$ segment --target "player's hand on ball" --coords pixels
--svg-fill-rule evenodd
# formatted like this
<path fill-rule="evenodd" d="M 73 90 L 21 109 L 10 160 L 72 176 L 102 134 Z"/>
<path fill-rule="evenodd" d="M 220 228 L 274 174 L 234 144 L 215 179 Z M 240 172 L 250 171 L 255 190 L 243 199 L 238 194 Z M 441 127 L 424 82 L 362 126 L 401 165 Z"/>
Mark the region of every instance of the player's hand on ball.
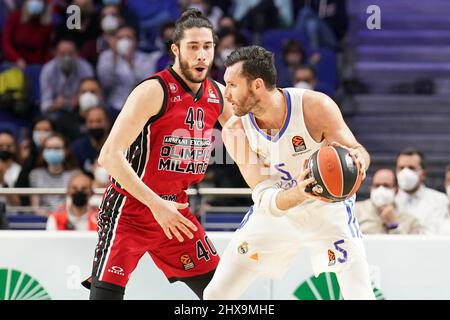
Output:
<path fill-rule="evenodd" d="M 152 206 L 151 210 L 156 220 L 162 228 L 167 237 L 172 240 L 174 235 L 178 239 L 179 243 L 184 241 L 183 235 L 179 232 L 181 231 L 186 236 L 190 239 L 194 238 L 191 230 L 195 232 L 197 229 L 196 225 L 191 221 L 182 215 L 178 210 L 180 209 L 184 209 L 188 207 L 188 203 L 179 203 L 172 201 L 161 199 L 156 205 Z"/>
<path fill-rule="evenodd" d="M 366 176 L 366 171 L 367 169 L 365 160 L 360 150 L 355 148 L 351 148 L 340 144 L 336 142 L 332 142 L 331 145 L 337 147 L 341 147 L 347 150 L 355 162 L 358 165 L 360 169 L 360 173 L 362 177 L 362 180 L 364 180 Z"/>
<path fill-rule="evenodd" d="M 308 199 L 318 199 L 318 197 L 312 193 L 305 190 L 307 186 L 314 183 L 315 182 L 315 178 L 311 177 L 312 178 L 307 178 L 310 172 L 310 168 L 305 168 L 301 173 L 297 179 L 297 186 L 295 187 L 297 192 L 297 196 L 300 203 Z M 312 191 L 321 191 L 319 190 L 314 190 L 315 186 Z"/>

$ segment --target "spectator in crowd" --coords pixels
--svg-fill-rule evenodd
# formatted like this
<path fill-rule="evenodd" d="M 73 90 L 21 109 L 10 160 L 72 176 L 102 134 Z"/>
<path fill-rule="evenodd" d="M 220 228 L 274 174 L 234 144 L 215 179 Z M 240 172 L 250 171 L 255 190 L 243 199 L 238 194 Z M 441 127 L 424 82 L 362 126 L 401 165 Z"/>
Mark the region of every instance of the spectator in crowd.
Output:
<path fill-rule="evenodd" d="M 18 178 L 21 169 L 19 157 L 18 146 L 16 138 L 12 132 L 7 130 L 0 130 L 0 187 L 3 188 L 14 187 Z M 0 196 L 0 202 L 6 202 L 11 205 L 18 205 L 20 202 L 19 197 L 13 195 L 9 196 Z"/>
<path fill-rule="evenodd" d="M 395 173 L 390 169 L 383 168 L 376 171 L 373 176 L 370 191 L 370 199 L 362 201 L 357 201 L 355 207 L 355 213 L 359 222 L 360 228 L 363 234 L 416 234 L 420 233 L 420 225 L 416 217 L 406 213 L 402 213 L 397 210 L 395 204 L 395 196 L 398 190 L 397 186 Z"/>
<path fill-rule="evenodd" d="M 396 204 L 399 212 L 409 213 L 417 218 L 423 229 L 423 233 L 432 235 L 436 235 L 440 233 L 440 229 L 447 216 L 448 204 L 448 199 L 446 195 L 442 193 L 427 187 L 424 184 L 426 176 L 424 155 L 421 151 L 412 148 L 408 148 L 399 153 L 396 160 L 396 172 L 398 184 L 400 190 L 396 196 Z"/>
<path fill-rule="evenodd" d="M 30 174 L 30 187 L 35 188 L 65 188 L 73 171 L 77 168 L 75 160 L 68 149 L 65 139 L 60 134 L 52 133 L 44 142 L 37 163 L 37 168 L 32 170 Z M 48 210 L 53 211 L 59 206 L 64 203 L 64 196 L 56 195 L 33 195 L 31 198 L 31 204 L 35 212 L 39 215 L 47 215 Z"/>
<path fill-rule="evenodd" d="M 137 84 L 144 79 L 155 72 L 155 67 L 150 54 L 142 52 L 136 49 L 136 35 L 134 29 L 129 26 L 122 26 L 117 30 L 113 48 L 105 51 L 100 55 L 97 70 L 99 79 L 106 92 L 107 100 L 108 105 L 112 106 L 113 119 L 117 116 L 123 106 L 128 95 Z"/>
<path fill-rule="evenodd" d="M 277 68 L 279 71 L 277 74 L 277 78 L 278 86 L 283 87 L 291 87 L 292 83 L 293 73 L 295 69 L 307 63 L 307 58 L 305 50 L 302 45 L 298 40 L 294 39 L 288 39 L 283 43 L 282 48 L 281 55 L 281 59 L 277 59 Z"/>
<path fill-rule="evenodd" d="M 228 15 L 223 15 L 219 21 L 218 27 L 218 31 L 225 29 L 228 29 L 236 31 L 237 29 L 236 25 L 236 21 L 232 17 Z"/>
<path fill-rule="evenodd" d="M 348 17 L 346 9 L 346 0 L 301 0 L 299 1 L 294 1 L 294 8 L 295 12 L 298 12 L 295 23 L 293 27 L 294 30 L 307 34 L 309 38 L 311 48 L 318 49 L 325 47 L 333 49 L 338 49 L 338 44 L 344 37 L 348 28 Z"/>
<path fill-rule="evenodd" d="M 87 130 L 84 125 L 86 112 L 90 109 L 96 107 L 100 107 L 105 108 L 104 105 L 103 91 L 99 82 L 95 77 L 89 77 L 81 80 L 79 88 L 77 93 L 74 97 L 74 103 L 76 106 L 73 111 L 64 117 L 63 128 L 60 129 L 66 139 L 71 143 L 85 134 Z"/>
<path fill-rule="evenodd" d="M 14 11 L 10 14 L 4 27 L 2 40 L 3 44 L 3 48 L 6 60 L 13 62 L 18 67 L 23 69 L 29 64 L 45 64 L 51 57 L 51 39 L 53 28 L 51 21 L 51 6 L 45 0 L 27 0 L 23 2 L 20 10 Z"/>
<path fill-rule="evenodd" d="M 67 28 L 65 21 L 60 24 L 56 31 L 56 39 L 72 39 L 79 50 L 79 55 L 93 65 L 95 65 L 97 61 L 97 39 L 101 34 L 99 19 L 98 15 L 96 12 L 93 0 L 73 0 L 71 4 L 79 7 L 81 16 L 80 23 L 80 28 L 73 28 L 71 29 Z"/>
<path fill-rule="evenodd" d="M 55 126 L 52 120 L 46 116 L 41 115 L 34 120 L 30 129 L 29 136 L 23 140 L 20 146 L 20 157 L 23 158 L 21 171 L 17 180 L 16 187 L 27 188 L 25 187 L 30 187 L 29 176 L 31 171 L 36 168 L 40 152 L 44 142 L 47 138 L 55 132 Z M 20 196 L 22 206 L 30 205 L 30 201 L 28 196 Z"/>
<path fill-rule="evenodd" d="M 169 66 L 173 64 L 174 58 L 170 48 L 172 43 L 172 36 L 175 29 L 175 23 L 170 21 L 162 25 L 159 36 L 156 40 L 156 47 L 159 49 L 151 54 L 152 58 L 151 59 L 155 61 L 156 67 L 155 72 L 160 71 L 165 69 Z"/>
<path fill-rule="evenodd" d="M 66 203 L 60 206 L 60 207 L 57 211 L 50 213 L 47 221 L 46 230 L 63 230 L 92 231 L 97 231 L 97 210 L 89 206 L 89 200 L 93 193 L 93 182 L 91 177 L 81 172 L 77 172 L 71 176 L 67 185 Z"/>
<path fill-rule="evenodd" d="M 93 175 L 94 175 L 93 188 L 106 188 L 110 184 L 108 171 L 99 165 L 97 159 L 94 162 L 92 169 Z M 89 205 L 94 208 L 99 208 L 100 205 L 102 200 L 102 195 L 100 194 L 95 194 L 90 198 Z"/>
<path fill-rule="evenodd" d="M 73 111 L 74 105 L 74 98 L 78 90 L 80 82 L 83 78 L 92 77 L 94 73 L 92 68 L 87 61 L 78 57 L 78 54 L 75 43 L 69 39 L 60 39 L 56 47 L 56 54 L 55 58 L 49 61 L 43 68 L 40 76 L 41 98 L 41 112 L 49 114 L 51 113 L 54 120 L 59 121 L 69 113 Z"/>
<path fill-rule="evenodd" d="M 186 0 L 186 4 L 184 9 L 193 8 L 197 9 L 203 13 L 209 20 L 213 26 L 214 30 L 218 30 L 219 22 L 224 13 L 220 7 L 212 4 L 211 1 L 207 0 Z"/>
<path fill-rule="evenodd" d="M 120 26 L 126 24 L 122 16 L 121 17 L 119 6 L 117 5 L 108 4 L 103 7 L 100 13 L 101 23 L 100 21 L 101 26 L 102 34 L 97 40 L 97 52 L 100 53 L 106 50 L 111 48 L 114 42 L 114 35 L 117 30 Z"/>
<path fill-rule="evenodd" d="M 86 112 L 85 117 L 85 126 L 87 130 L 87 134 L 79 138 L 72 143 L 70 147 L 73 154 L 74 154 L 81 169 L 93 173 L 93 166 L 108 135 L 110 127 L 110 123 L 105 109 L 101 107 L 93 107 Z"/>
<path fill-rule="evenodd" d="M 315 70 L 312 66 L 308 65 L 301 65 L 303 66 L 299 66 L 294 69 L 292 82 L 294 87 L 299 88 L 314 90 L 316 89 L 317 81 L 316 71 Z"/>

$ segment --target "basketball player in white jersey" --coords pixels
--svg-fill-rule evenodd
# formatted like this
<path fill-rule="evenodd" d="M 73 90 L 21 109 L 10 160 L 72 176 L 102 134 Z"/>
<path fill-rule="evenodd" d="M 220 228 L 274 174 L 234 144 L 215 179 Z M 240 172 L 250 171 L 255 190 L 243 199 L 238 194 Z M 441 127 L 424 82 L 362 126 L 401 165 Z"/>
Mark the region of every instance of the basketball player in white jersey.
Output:
<path fill-rule="evenodd" d="M 336 272 L 343 299 L 374 299 L 366 257 L 357 220 L 353 211 L 355 196 L 343 202 L 329 203 L 321 200 L 316 193 L 312 194 L 305 191 L 307 185 L 314 182 L 313 178 L 306 179 L 309 170 L 303 170 L 303 165 L 313 152 L 328 144 L 345 146 L 355 160 L 360 163 L 363 177 L 371 159 L 364 147 L 358 143 L 344 121 L 338 107 L 330 97 L 314 91 L 294 88 L 276 89 L 276 72 L 273 59 L 273 54 L 258 46 L 238 48 L 227 58 L 224 79 L 226 84 L 225 97 L 233 106 L 234 115 L 226 124 L 222 133 L 227 150 L 238 165 L 245 180 L 252 189 L 253 206 L 244 218 L 225 251 L 213 278 L 204 292 L 204 299 L 237 299 L 258 276 L 281 277 L 287 270 L 301 249 L 306 248 L 310 250 L 313 269 L 316 276 L 323 272 Z"/>

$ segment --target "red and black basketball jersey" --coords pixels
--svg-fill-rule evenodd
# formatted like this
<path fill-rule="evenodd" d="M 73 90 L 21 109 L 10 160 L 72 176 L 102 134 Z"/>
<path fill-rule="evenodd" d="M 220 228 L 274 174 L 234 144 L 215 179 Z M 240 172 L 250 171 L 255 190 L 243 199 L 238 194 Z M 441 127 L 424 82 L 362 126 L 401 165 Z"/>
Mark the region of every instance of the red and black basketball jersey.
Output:
<path fill-rule="evenodd" d="M 185 191 L 190 185 L 200 182 L 203 178 L 210 160 L 213 149 L 213 134 L 214 126 L 223 109 L 223 99 L 217 84 L 212 80 L 208 78 L 203 81 L 198 92 L 194 93 L 174 70 L 170 67 L 146 79 L 158 79 L 164 91 L 164 99 L 162 107 L 159 113 L 148 120 L 142 131 L 126 152 L 126 158 L 142 181 L 156 193 L 166 199 L 179 202 L 187 202 L 187 197 Z M 113 186 L 117 189 L 121 188 L 118 182 L 113 179 Z"/>

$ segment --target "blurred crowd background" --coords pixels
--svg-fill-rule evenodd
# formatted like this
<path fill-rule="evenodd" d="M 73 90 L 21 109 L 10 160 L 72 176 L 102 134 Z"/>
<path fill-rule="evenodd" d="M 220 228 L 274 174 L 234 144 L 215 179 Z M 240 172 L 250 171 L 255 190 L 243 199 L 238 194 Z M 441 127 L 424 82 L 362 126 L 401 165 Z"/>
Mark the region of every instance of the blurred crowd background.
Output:
<path fill-rule="evenodd" d="M 278 73 L 278 86 L 313 89 L 331 96 L 339 105 L 347 123 L 372 156 L 372 165 L 358 195 L 357 214 L 363 233 L 404 233 L 449 234 L 450 162 L 450 4 L 444 0 L 417 1 L 361 0 L 164 0 L 0 0 L 0 188 L 67 188 L 66 195 L 38 195 L 0 194 L 0 225 L 12 229 L 96 229 L 96 210 L 102 198 L 92 190 L 108 186 L 108 173 L 96 163 L 98 154 L 129 93 L 139 82 L 174 63 L 170 48 L 174 24 L 182 11 L 190 7 L 198 8 L 211 20 L 218 37 L 211 74 L 216 81 L 223 82 L 224 62 L 229 53 L 240 46 L 258 44 L 274 52 Z M 251 203 L 249 197 L 197 197 L 190 202 L 208 229 L 233 230 Z M 212 164 L 201 187 L 234 188 L 246 186 L 235 165 Z M 366 8 L 376 3 L 381 10 L 381 29 L 371 29 L 367 21 L 372 12 Z M 81 12 L 80 28 L 68 29 L 72 5 L 76 5 Z"/>

